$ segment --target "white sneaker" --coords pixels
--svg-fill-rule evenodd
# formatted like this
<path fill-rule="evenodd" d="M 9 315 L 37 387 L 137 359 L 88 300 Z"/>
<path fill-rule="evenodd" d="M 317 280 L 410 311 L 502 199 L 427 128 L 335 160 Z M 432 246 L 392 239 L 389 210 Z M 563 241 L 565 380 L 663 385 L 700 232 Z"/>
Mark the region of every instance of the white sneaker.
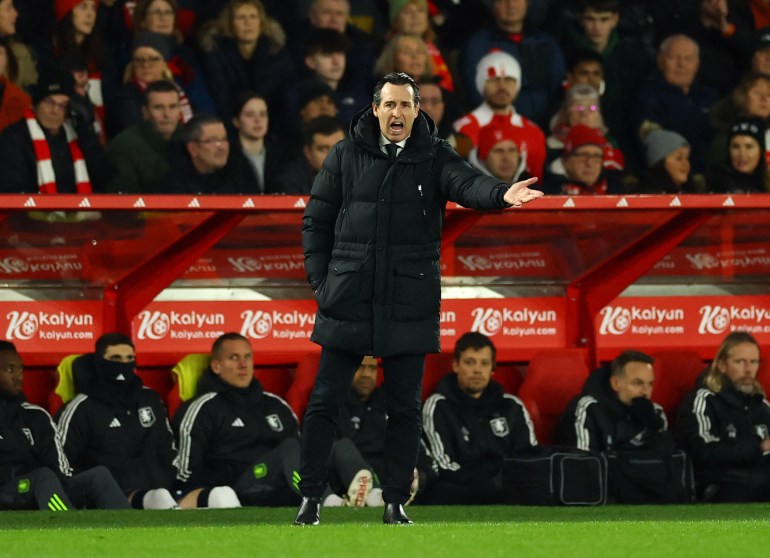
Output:
<path fill-rule="evenodd" d="M 147 491 L 142 500 L 143 509 L 180 509 L 179 505 L 166 488 L 160 488 Z"/>
<path fill-rule="evenodd" d="M 212 509 L 215 508 L 221 509 L 230 508 L 238 508 L 242 507 L 241 503 L 235 491 L 229 486 L 219 486 L 214 488 L 209 492 L 208 503 L 208 508 Z"/>
<path fill-rule="evenodd" d="M 346 501 L 341 497 L 335 494 L 330 494 L 323 500 L 322 505 L 324 507 L 341 507 L 346 505 Z"/>
<path fill-rule="evenodd" d="M 352 507 L 363 507 L 373 488 L 373 474 L 368 470 L 362 469 L 355 474 L 349 486 L 346 496 L 348 505 Z"/>
<path fill-rule="evenodd" d="M 364 502 L 367 507 L 382 507 L 385 505 L 382 494 L 383 492 L 381 488 L 373 488 L 369 495 Z"/>

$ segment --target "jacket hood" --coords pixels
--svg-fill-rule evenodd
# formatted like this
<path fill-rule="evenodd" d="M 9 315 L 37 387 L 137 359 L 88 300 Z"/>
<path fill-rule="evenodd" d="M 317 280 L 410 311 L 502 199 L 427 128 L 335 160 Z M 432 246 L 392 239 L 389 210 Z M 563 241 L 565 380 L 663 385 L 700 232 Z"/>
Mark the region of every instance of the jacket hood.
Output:
<path fill-rule="evenodd" d="M 73 382 L 76 393 L 82 393 L 110 405 L 118 405 L 132 408 L 143 386 L 141 379 L 136 374 L 136 362 L 118 362 L 107 360 L 94 353 L 89 353 L 76 358 L 72 363 Z"/>
<path fill-rule="evenodd" d="M 199 380 L 197 387 L 196 395 L 200 395 L 211 392 L 220 393 L 233 393 L 247 398 L 260 397 L 263 393 L 263 388 L 258 379 L 254 378 L 249 386 L 245 388 L 241 388 L 230 385 L 221 379 L 221 377 L 213 372 L 208 366 Z"/>
<path fill-rule="evenodd" d="M 481 407 L 485 405 L 487 401 L 498 399 L 503 396 L 504 392 L 502 385 L 491 379 L 487 387 L 478 399 L 473 398 L 462 391 L 458 384 L 456 373 L 448 373 L 438 382 L 435 392 L 445 396 L 449 400 L 458 405 L 464 407 Z"/>
<path fill-rule="evenodd" d="M 611 367 L 607 364 L 593 371 L 586 380 L 582 390 L 582 394 L 594 397 L 598 401 L 612 411 L 612 413 L 621 416 L 627 415 L 629 411 L 629 407 L 625 405 L 618 399 L 617 395 L 610 385 Z"/>
<path fill-rule="evenodd" d="M 493 176 L 484 163 L 478 157 L 478 148 L 474 147 L 469 154 L 468 161 L 474 168 L 486 175 L 499 180 L 497 177 Z M 530 177 L 526 172 L 527 162 L 527 152 L 520 152 L 520 160 L 513 177 L 510 183 L 513 183 Z"/>
<path fill-rule="evenodd" d="M 399 162 L 417 162 L 433 156 L 433 140 L 438 138 L 435 122 L 421 109 L 414 121 L 412 132 L 406 142 L 404 151 L 399 155 Z M 379 143 L 380 132 L 378 119 L 373 115 L 373 110 L 370 105 L 356 114 L 351 120 L 348 137 L 357 145 L 369 152 L 384 158 L 388 156 L 381 151 Z"/>

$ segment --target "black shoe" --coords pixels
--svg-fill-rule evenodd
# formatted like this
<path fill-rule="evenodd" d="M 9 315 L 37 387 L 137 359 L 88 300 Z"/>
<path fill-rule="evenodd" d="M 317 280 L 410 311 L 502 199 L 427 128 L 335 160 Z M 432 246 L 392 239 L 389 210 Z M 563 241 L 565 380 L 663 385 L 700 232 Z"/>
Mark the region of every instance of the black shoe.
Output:
<path fill-rule="evenodd" d="M 403 507 L 402 504 L 386 503 L 383 518 L 383 522 L 386 524 L 413 524 L 413 521 L 407 516 Z"/>
<path fill-rule="evenodd" d="M 294 521 L 294 525 L 318 525 L 320 522 L 320 516 L 321 498 L 315 498 L 303 497 L 302 501 Z"/>

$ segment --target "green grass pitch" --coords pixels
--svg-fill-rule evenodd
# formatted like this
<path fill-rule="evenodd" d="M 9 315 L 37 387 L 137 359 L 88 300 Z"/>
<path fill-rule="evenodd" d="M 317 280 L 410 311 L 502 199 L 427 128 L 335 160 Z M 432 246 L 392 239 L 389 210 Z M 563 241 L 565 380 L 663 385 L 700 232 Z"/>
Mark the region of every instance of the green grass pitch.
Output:
<path fill-rule="evenodd" d="M 322 525 L 315 527 L 292 527 L 294 508 L 245 508 L 233 510 L 144 511 L 0 512 L 0 557 L 42 557 L 187 557 L 225 558 L 230 557 L 343 557 L 374 558 L 379 557 L 472 558 L 557 556 L 561 558 L 587 556 L 674 558 L 721 556 L 770 556 L 770 504 L 738 505 L 648 506 L 609 506 L 598 508 L 515 507 L 501 506 L 475 507 L 412 507 L 408 510 L 415 526 L 386 526 L 381 523 L 381 509 L 322 509 Z"/>

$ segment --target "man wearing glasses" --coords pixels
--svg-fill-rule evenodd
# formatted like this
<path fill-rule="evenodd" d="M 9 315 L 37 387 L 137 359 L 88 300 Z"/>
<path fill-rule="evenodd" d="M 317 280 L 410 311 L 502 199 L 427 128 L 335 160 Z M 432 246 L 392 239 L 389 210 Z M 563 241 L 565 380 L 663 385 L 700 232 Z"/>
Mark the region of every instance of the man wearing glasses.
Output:
<path fill-rule="evenodd" d="M 32 91 L 32 107 L 26 110 L 23 119 L 5 129 L 0 136 L 0 193 L 77 193 L 86 194 L 102 191 L 112 172 L 112 167 L 104 156 L 104 152 L 91 126 L 70 111 L 69 102 L 74 92 L 74 79 L 69 72 L 57 68 L 42 76 Z"/>
<path fill-rule="evenodd" d="M 572 127 L 567 135 L 561 157 L 564 174 L 546 173 L 545 192 L 551 194 L 575 196 L 580 195 L 598 195 L 619 193 L 621 189 L 618 178 L 618 171 L 604 171 L 604 164 L 605 153 L 609 144 L 600 130 L 581 124 Z"/>
<path fill-rule="evenodd" d="M 259 194 L 260 189 L 248 162 L 239 150 L 231 150 L 225 125 L 221 119 L 213 115 L 201 114 L 195 116 L 185 124 L 182 133 L 182 144 L 176 152 L 172 153 L 170 169 L 167 182 L 170 193 L 191 194 Z"/>

